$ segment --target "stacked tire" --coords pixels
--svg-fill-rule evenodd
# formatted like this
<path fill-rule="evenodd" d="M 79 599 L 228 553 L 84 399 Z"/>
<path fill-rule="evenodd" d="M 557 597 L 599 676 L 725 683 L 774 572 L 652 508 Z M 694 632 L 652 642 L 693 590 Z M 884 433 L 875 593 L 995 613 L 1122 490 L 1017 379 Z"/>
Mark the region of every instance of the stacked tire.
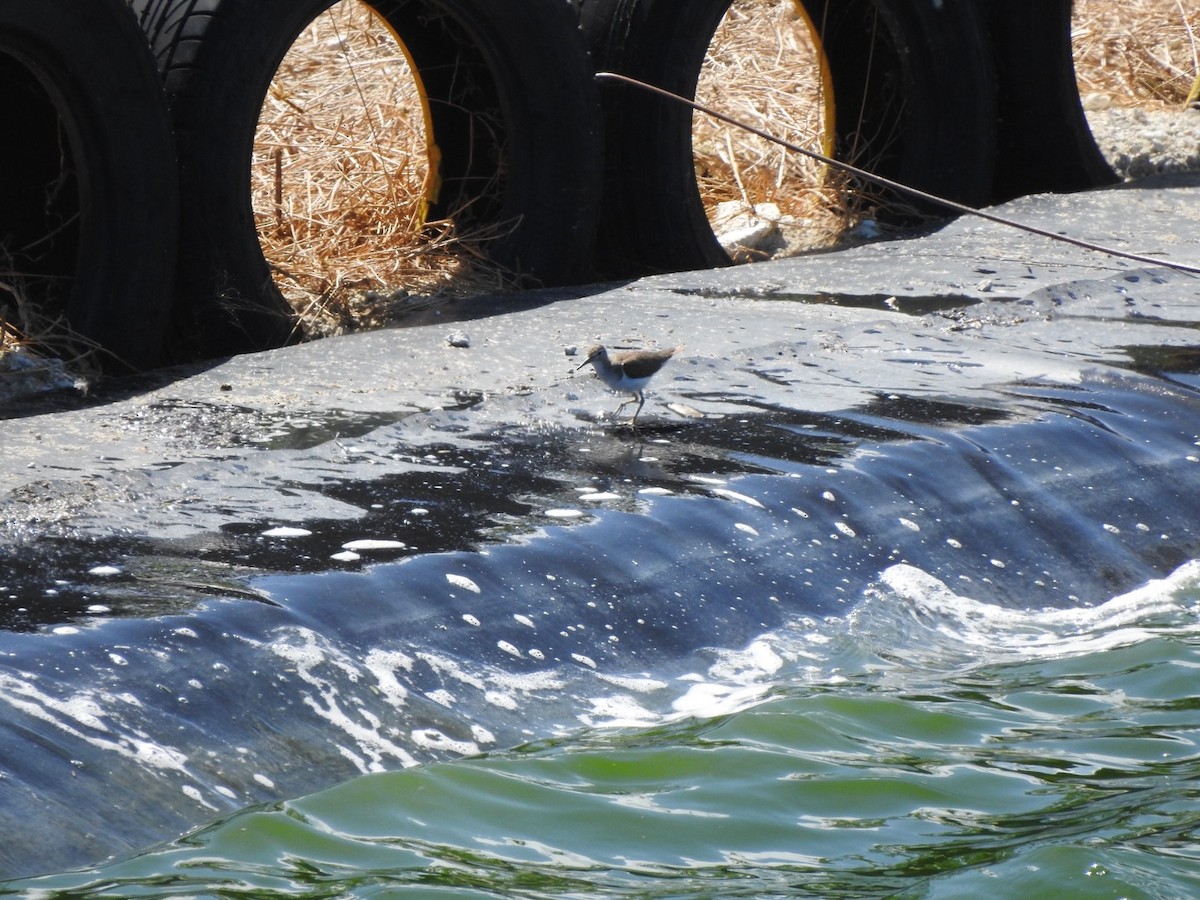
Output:
<path fill-rule="evenodd" d="M 0 302 L 16 311 L 14 325 L 37 332 L 51 330 L 56 348 L 68 356 L 101 347 L 98 361 L 109 369 L 144 368 L 161 362 L 168 328 L 178 209 L 175 166 L 166 110 L 146 42 L 121 0 L 7 0 L 0 4 L 0 91 L 5 118 L 5 137 L 0 146 Z"/>
<path fill-rule="evenodd" d="M 1078 189 L 1114 180 L 1091 139 L 1075 86 L 1070 43 L 1070 0 L 986 0 L 976 3 L 947 0 L 795 0 L 810 28 L 814 45 L 824 61 L 825 93 L 834 107 L 836 155 L 869 171 L 960 203 L 979 205 L 1033 191 Z M 603 98 L 607 175 L 598 252 L 602 272 L 614 276 L 729 264 L 705 216 L 692 164 L 691 109 L 625 84 L 609 86 Z M 596 68 L 626 75 L 689 98 L 694 96 L 705 54 L 733 0 L 688 0 L 685 13 L 680 0 L 576 0 Z M 913 209 L 909 199 L 884 195 L 884 208 Z"/>
<path fill-rule="evenodd" d="M 101 363 L 112 370 L 280 346 L 295 334 L 292 310 L 274 283 L 256 233 L 250 193 L 250 169 L 257 123 L 271 80 L 300 33 L 337 0 L 6 0 L 0 6 L 0 82 L 11 139 L 0 142 L 0 273 L 0 303 L 18 295 L 86 346 L 102 348 Z M 538 285 L 728 264 L 700 203 L 692 159 L 691 110 L 627 85 L 595 87 L 594 71 L 618 71 L 691 98 L 713 35 L 733 0 L 362 0 L 404 48 L 422 95 L 438 194 L 429 198 L 432 217 L 453 215 L 461 230 L 491 233 L 485 249 L 494 262 Z M 1114 180 L 1090 137 L 1075 88 L 1070 51 L 1070 0 L 795 0 L 811 29 L 834 104 L 835 152 L 878 174 L 960 202 L 982 204 L 1036 190 L 1073 190 Z"/>
<path fill-rule="evenodd" d="M 493 262 L 535 284 L 561 283 L 581 278 L 594 237 L 600 186 L 598 97 L 573 11 L 564 0 L 365 0 L 379 20 L 404 46 L 423 96 L 440 187 L 431 209 L 434 219 L 453 211 L 459 231 L 495 232 L 486 249 Z M 277 346 L 293 332 L 289 306 L 273 281 L 257 239 L 250 197 L 250 164 L 256 126 L 271 80 L 299 34 L 336 0 L 129 0 L 149 39 L 164 83 L 177 141 L 183 209 L 178 295 L 186 311 L 195 354 L 208 355 Z"/>

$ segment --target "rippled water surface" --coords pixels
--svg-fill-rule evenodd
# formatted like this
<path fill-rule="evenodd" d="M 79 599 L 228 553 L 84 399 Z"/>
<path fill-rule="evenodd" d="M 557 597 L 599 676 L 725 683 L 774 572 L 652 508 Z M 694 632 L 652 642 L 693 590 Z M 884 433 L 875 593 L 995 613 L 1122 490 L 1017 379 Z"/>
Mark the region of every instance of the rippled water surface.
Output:
<path fill-rule="evenodd" d="M 1065 322 L 1036 319 L 1019 345 L 1007 323 L 981 333 L 991 374 L 965 375 L 979 346 L 949 347 L 971 321 L 912 318 L 920 338 L 875 362 L 874 378 L 893 384 L 892 365 L 913 373 L 907 390 L 854 387 L 856 401 L 830 413 L 806 406 L 809 344 L 773 344 L 730 366 L 702 357 L 677 360 L 672 409 L 653 408 L 639 432 L 610 423 L 567 387 L 465 398 L 462 405 L 368 418 L 339 417 L 269 434 L 265 444 L 121 471 L 129 492 L 95 490 L 109 504 L 131 497 L 125 528 L 101 531 L 16 522 L 0 554 L 0 872 L 0 894 L 36 897 L 1071 897 L 1188 898 L 1200 895 L 1200 515 L 1200 395 L 1190 330 L 1161 324 L 1169 339 L 1127 347 L 1060 335 Z M 1104 340 L 1140 338 L 1152 326 L 1115 291 L 1078 307 L 1074 289 L 1036 302 L 1085 323 L 1110 306 Z M 50 474 L 21 486 L 30 509 L 52 510 L 61 487 Z M 147 413 L 157 427 L 185 429 L 196 409 L 160 406 Z M 859 369 L 826 367 L 820 377 L 853 383 Z M 1044 376 L 1004 378 L 1011 357 Z M 97 485 L 77 478 L 73 502 Z M 826 334 L 820 352 L 843 353 Z M 1165 278 L 1142 290 L 1173 290 Z"/>
<path fill-rule="evenodd" d="M 730 690 L 637 723 L 588 728 L 479 757 L 354 778 L 326 792 L 237 813 L 177 842 L 101 869 L 25 882 L 12 890 L 71 897 L 268 896 L 327 897 L 803 897 L 1191 897 L 1200 889 L 1200 756 L 1197 752 L 1200 706 L 1194 694 L 1200 657 L 1200 566 L 1189 564 L 1169 578 L 1086 611 L 1011 612 L 973 601 L 904 566 L 896 566 L 851 616 L 816 621 L 797 618 L 762 636 L 743 655 L 723 654 L 696 682 L 723 675 Z"/>

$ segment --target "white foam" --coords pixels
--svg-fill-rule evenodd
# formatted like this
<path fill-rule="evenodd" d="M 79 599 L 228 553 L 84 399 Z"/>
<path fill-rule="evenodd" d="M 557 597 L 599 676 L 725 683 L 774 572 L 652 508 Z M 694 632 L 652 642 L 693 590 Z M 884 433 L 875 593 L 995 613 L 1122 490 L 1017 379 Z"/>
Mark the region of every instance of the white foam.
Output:
<path fill-rule="evenodd" d="M 451 585 L 476 594 L 481 594 L 481 589 L 477 583 L 469 577 L 455 573 L 446 573 L 445 578 Z"/>
<path fill-rule="evenodd" d="M 635 676 L 598 673 L 598 677 L 603 681 L 626 690 L 644 694 L 663 690 L 668 687 L 668 683 L 660 679 L 644 676 Z"/>
<path fill-rule="evenodd" d="M 364 667 L 375 676 L 377 686 L 381 694 L 390 705 L 398 708 L 403 706 L 409 695 L 408 689 L 400 683 L 396 675 L 398 671 L 411 671 L 414 661 L 412 657 L 402 652 L 372 649 L 364 659 Z"/>
<path fill-rule="evenodd" d="M 186 772 L 187 755 L 173 747 L 148 741 L 145 736 L 132 730 L 124 735 L 115 716 L 121 705 L 140 706 L 138 702 L 128 694 L 112 695 L 96 688 L 81 689 L 66 697 L 55 697 L 37 688 L 35 675 L 23 674 L 19 677 L 0 672 L 0 699 L 22 712 L 102 751 L 114 752 L 148 767 L 162 771 Z"/>
<path fill-rule="evenodd" d="M 218 811 L 218 808 L 204 799 L 203 795 L 199 789 L 191 785 L 182 785 L 181 790 L 187 797 L 208 810 L 214 812 Z"/>
<path fill-rule="evenodd" d="M 266 530 L 261 533 L 263 537 L 282 537 L 286 538 L 295 537 L 306 537 L 312 535 L 312 531 L 308 529 L 298 527 L 280 526 Z"/>
<path fill-rule="evenodd" d="M 1189 607 L 1180 597 L 1200 590 L 1200 561 L 1191 561 L 1170 574 L 1093 607 L 1033 610 L 1010 609 L 979 601 L 955 592 L 939 579 L 913 566 L 902 564 L 886 569 L 863 605 L 850 615 L 852 627 L 863 634 L 880 629 L 887 638 L 897 631 L 907 636 L 902 644 L 888 650 L 911 659 L 961 653 L 973 660 L 994 662 L 1012 659 L 1063 657 L 1134 644 L 1171 629 L 1173 633 L 1200 633 L 1200 623 L 1195 606 Z"/>
<path fill-rule="evenodd" d="M 591 698 L 591 710 L 578 714 L 578 720 L 591 727 L 651 727 L 661 722 L 663 716 L 646 708 L 629 695 L 618 694 Z"/>
<path fill-rule="evenodd" d="M 357 552 L 367 552 L 381 550 L 405 549 L 407 545 L 403 541 L 388 539 L 355 539 L 342 544 L 342 550 Z"/>
<path fill-rule="evenodd" d="M 492 705 L 505 710 L 515 711 L 519 709 L 520 705 L 517 699 L 509 693 L 500 691 L 490 690 L 484 693 L 485 701 Z"/>
<path fill-rule="evenodd" d="M 747 686 L 739 687 L 706 681 L 691 685 L 684 694 L 674 700 L 671 707 L 676 713 L 686 717 L 709 718 L 728 714 L 757 705 L 765 699 L 769 690 L 769 685 Z"/>
<path fill-rule="evenodd" d="M 711 492 L 713 495 L 745 504 L 760 509 L 765 509 L 764 505 L 756 499 L 745 494 L 725 488 L 713 488 Z"/>
<path fill-rule="evenodd" d="M 725 650 L 720 652 L 716 661 L 710 666 L 709 673 L 710 677 L 735 685 L 744 685 L 776 675 L 784 665 L 784 660 L 768 638 L 761 637 L 751 642 L 744 650 Z"/>
<path fill-rule="evenodd" d="M 449 737 L 442 732 L 432 728 L 412 730 L 411 739 L 415 745 L 424 749 L 450 752 L 460 755 L 473 755 L 479 753 L 479 747 L 475 742 L 455 740 Z"/>
<path fill-rule="evenodd" d="M 477 743 L 482 744 L 490 744 L 495 743 L 496 739 L 495 735 L 491 731 L 476 723 L 472 723 L 470 727 L 471 733 Z"/>
<path fill-rule="evenodd" d="M 406 766 L 415 765 L 417 761 L 409 751 L 384 735 L 382 723 L 354 703 L 352 697 L 344 697 L 334 677 L 339 671 L 353 683 L 361 677 L 362 670 L 355 661 L 312 630 L 304 628 L 286 628 L 279 631 L 267 648 L 293 665 L 298 676 L 312 690 L 302 696 L 302 702 L 316 714 L 352 740 L 357 748 L 357 752 L 346 746 L 339 746 L 340 752 L 364 773 L 383 769 L 389 757 Z"/>
<path fill-rule="evenodd" d="M 499 640 L 497 643 L 497 647 L 506 653 L 517 658 L 523 658 L 523 655 L 519 648 L 507 641 L 503 640 Z"/>
<path fill-rule="evenodd" d="M 425 693 L 426 698 L 439 705 L 449 709 L 453 707 L 457 701 L 454 695 L 444 688 L 429 691 Z"/>

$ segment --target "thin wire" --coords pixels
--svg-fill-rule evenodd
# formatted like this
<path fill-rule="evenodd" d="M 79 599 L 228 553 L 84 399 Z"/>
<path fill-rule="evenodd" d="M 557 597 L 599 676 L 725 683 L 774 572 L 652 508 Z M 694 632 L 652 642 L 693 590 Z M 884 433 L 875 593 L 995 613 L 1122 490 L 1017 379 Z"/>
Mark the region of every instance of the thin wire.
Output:
<path fill-rule="evenodd" d="M 1051 231 L 964 204 L 912 187 L 777 137 L 755 126 L 670 91 L 625 75 L 609 72 L 600 72 L 595 75 L 597 80 L 625 83 L 682 104 L 695 110 L 834 168 L 874 182 L 884 187 L 951 210 L 1087 250 L 1150 265 L 1164 267 L 1194 275 L 1200 275 L 1200 267 L 1121 250 Z"/>

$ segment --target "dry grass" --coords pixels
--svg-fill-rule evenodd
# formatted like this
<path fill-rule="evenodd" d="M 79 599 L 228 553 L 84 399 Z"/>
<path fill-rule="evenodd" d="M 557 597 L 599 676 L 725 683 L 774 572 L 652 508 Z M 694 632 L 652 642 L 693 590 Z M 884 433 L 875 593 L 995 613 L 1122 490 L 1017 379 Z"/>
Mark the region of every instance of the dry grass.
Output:
<path fill-rule="evenodd" d="M 1073 18 L 1073 35 L 1078 83 L 1082 94 L 1101 94 L 1116 106 L 1132 106 L 1144 108 L 1177 108 L 1183 104 L 1200 69 L 1200 6 L 1190 0 L 1076 0 Z"/>
<path fill-rule="evenodd" d="M 299 315 L 303 330 L 313 336 L 382 323 L 417 304 L 412 297 L 470 293 L 504 288 L 504 275 L 485 268 L 470 241 L 457 234 L 452 221 L 427 221 L 425 211 L 431 175 L 422 101 L 408 61 L 386 26 L 365 4 L 344 0 L 317 19 L 298 39 L 275 77 L 260 116 L 252 174 L 252 196 L 259 239 L 278 286 Z"/>
<path fill-rule="evenodd" d="M 718 30 L 699 82 L 698 100 L 803 146 L 821 151 L 827 137 L 816 55 L 804 20 L 796 14 L 792 0 L 736 0 Z M 1200 68 L 1200 9 L 1190 0 L 1076 0 L 1073 18 L 1073 39 L 1081 94 L 1104 94 L 1113 105 L 1154 108 L 1181 107 Z M 790 253 L 837 242 L 870 200 L 854 198 L 842 191 L 843 180 L 833 178 L 817 164 L 724 124 L 700 118 L 693 129 L 698 179 L 710 221 L 720 230 L 716 207 L 735 199 L 745 211 L 763 203 L 773 203 L 794 224 L 787 235 Z"/>
<path fill-rule="evenodd" d="M 0 316 L 0 358 L 6 353 L 25 343 L 24 334 L 19 327 L 9 321 L 6 316 Z M 15 297 L 15 289 L 10 285 L 0 281 L 0 294 L 9 294 Z M 2 299 L 0 299 L 0 306 L 7 306 Z"/>
<path fill-rule="evenodd" d="M 693 138 L 698 183 L 708 218 L 718 236 L 746 222 L 729 219 L 738 214 L 753 214 L 778 226 L 760 245 L 730 250 L 736 261 L 748 261 L 835 246 L 859 220 L 872 217 L 880 198 L 848 187 L 849 177 L 808 158 L 734 127 L 700 116 L 694 121 Z M 818 51 L 808 23 L 793 0 L 735 0 L 715 33 L 699 80 L 697 100 L 792 143 L 830 155 L 832 150 L 831 98 L 825 96 Z"/>
<path fill-rule="evenodd" d="M 19 347 L 36 347 L 40 356 L 59 358 L 82 376 L 93 377 L 99 373 L 99 357 L 103 352 L 95 343 L 72 332 L 64 314 L 51 311 L 61 304 L 35 302 L 32 298 L 54 293 L 53 279 L 45 276 L 32 276 L 22 273 L 7 254 L 0 255 L 0 306 L 0 359 L 6 353 Z"/>
<path fill-rule="evenodd" d="M 697 100 L 793 143 L 826 153 L 830 152 L 831 124 L 826 121 L 827 102 L 819 69 L 819 58 L 808 25 L 791 0 L 735 0 L 714 36 L 697 88 Z M 723 226 L 717 208 L 751 211 L 763 204 L 773 204 L 787 230 L 791 249 L 798 250 L 830 243 L 853 221 L 854 211 L 843 188 L 844 178 L 813 160 L 741 130 L 701 115 L 694 118 L 693 141 L 698 185 L 710 220 L 719 234 Z"/>
<path fill-rule="evenodd" d="M 508 279 L 484 263 L 474 244 L 455 232 L 453 221 L 425 222 L 424 203 L 430 171 L 420 96 L 403 52 L 380 21 L 359 0 L 342 0 L 303 34 L 282 66 L 261 113 L 251 187 L 259 236 L 278 285 L 296 309 L 305 334 L 318 335 L 385 323 L 410 309 L 461 295 L 504 289 Z M 827 138 L 816 56 L 806 26 L 790 0 L 735 0 L 715 39 L 700 82 L 699 99 L 802 145 L 822 150 Z M 1105 94 L 1116 105 L 1162 107 L 1182 104 L 1198 68 L 1200 13 L 1193 0 L 1076 0 L 1074 39 L 1081 92 Z M 773 202 L 790 225 L 793 250 L 834 243 L 856 217 L 855 202 L 821 166 L 747 134 L 698 116 L 694 136 L 699 183 L 712 221 L 719 203 L 733 201 L 746 207 Z M 46 334 L 55 324 L 20 320 L 12 293 L 0 292 L 0 349 L 25 334 Z"/>

